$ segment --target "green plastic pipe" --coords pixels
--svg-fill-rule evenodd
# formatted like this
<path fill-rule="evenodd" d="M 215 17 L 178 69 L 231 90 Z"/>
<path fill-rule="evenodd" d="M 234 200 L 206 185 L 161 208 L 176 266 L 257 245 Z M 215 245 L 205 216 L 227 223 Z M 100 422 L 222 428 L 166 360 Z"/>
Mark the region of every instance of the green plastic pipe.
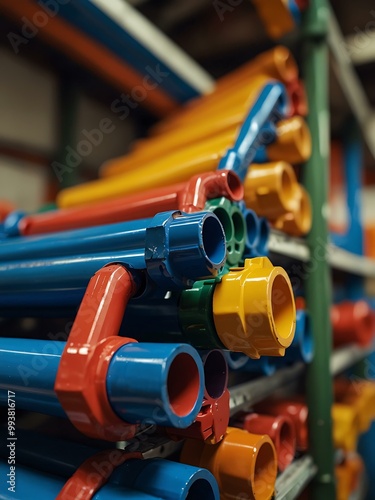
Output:
<path fill-rule="evenodd" d="M 332 298 L 330 265 L 324 255 L 328 240 L 328 226 L 327 215 L 329 172 L 329 151 L 330 139 L 328 82 L 329 58 L 327 39 L 329 12 L 326 0 L 314 0 L 306 12 L 304 23 L 304 74 L 308 98 L 309 112 L 308 123 L 311 131 L 313 148 L 311 157 L 304 169 L 304 183 L 311 196 L 313 215 L 312 228 L 307 238 L 311 253 L 305 285 L 307 305 L 311 315 L 315 347 L 315 355 L 307 370 L 307 398 L 309 409 L 309 438 L 310 452 L 318 469 L 317 474 L 310 486 L 312 500 L 335 499 L 334 452 L 332 433 L 331 409 L 333 398 L 333 389 L 330 371 L 330 360 L 332 349 L 332 335 L 329 311 Z"/>

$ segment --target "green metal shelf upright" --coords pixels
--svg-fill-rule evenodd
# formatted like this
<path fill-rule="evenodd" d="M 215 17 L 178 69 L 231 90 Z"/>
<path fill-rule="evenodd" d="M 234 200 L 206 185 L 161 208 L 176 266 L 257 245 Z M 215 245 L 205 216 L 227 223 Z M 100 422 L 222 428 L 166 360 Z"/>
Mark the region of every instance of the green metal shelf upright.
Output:
<path fill-rule="evenodd" d="M 307 371 L 307 399 L 309 410 L 309 438 L 310 452 L 317 469 L 317 473 L 311 484 L 312 499 L 335 499 L 334 453 L 332 430 L 331 408 L 333 399 L 333 389 L 330 368 L 330 361 L 332 349 L 332 335 L 330 319 L 330 307 L 332 299 L 330 267 L 327 256 L 321 254 L 327 252 L 328 244 L 328 222 L 327 218 L 329 163 L 329 98 L 328 94 L 329 52 L 327 40 L 329 16 L 329 7 L 326 0 L 313 0 L 305 15 L 303 31 L 304 64 L 303 68 L 308 98 L 309 110 L 308 122 L 312 136 L 313 149 L 311 157 L 304 169 L 304 183 L 311 196 L 313 215 L 313 224 L 307 240 L 310 251 L 310 261 L 307 267 L 305 286 L 307 305 L 311 315 L 315 344 L 315 356 Z"/>

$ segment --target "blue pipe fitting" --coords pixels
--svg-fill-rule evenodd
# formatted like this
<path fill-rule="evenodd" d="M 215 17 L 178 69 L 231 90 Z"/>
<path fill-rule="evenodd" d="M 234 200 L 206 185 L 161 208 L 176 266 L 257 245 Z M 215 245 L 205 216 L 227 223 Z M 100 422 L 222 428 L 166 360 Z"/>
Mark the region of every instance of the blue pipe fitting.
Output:
<path fill-rule="evenodd" d="M 276 365 L 274 361 L 276 357 L 263 356 L 258 359 L 251 359 L 244 354 L 227 351 L 225 355 L 228 365 L 231 370 L 252 373 L 260 375 L 264 375 L 269 376 L 274 374 L 276 370 Z"/>
<path fill-rule="evenodd" d="M 108 400 L 118 416 L 128 423 L 134 424 L 147 421 L 162 426 L 170 426 L 185 428 L 192 424 L 199 412 L 203 400 L 204 388 L 204 374 L 202 362 L 196 350 L 189 345 L 173 344 L 129 343 L 119 348 L 113 356 L 109 366 L 106 379 Z M 6 394 L 8 389 L 17 393 L 17 408 L 63 417 L 66 416 L 54 391 L 54 384 L 61 356 L 66 343 L 58 341 L 1 338 L 0 343 L 0 390 L 0 405 L 7 405 Z"/>
<path fill-rule="evenodd" d="M 45 299 L 49 305 L 57 305 L 78 304 L 91 277 L 98 269 L 111 262 L 121 263 L 132 269 L 146 269 L 151 278 L 150 289 L 153 283 L 165 290 L 187 288 L 203 276 L 209 277 L 220 272 L 225 262 L 226 248 L 224 232 L 221 224 L 216 216 L 210 212 L 203 212 L 192 214 L 183 214 L 179 212 L 166 212 L 157 215 L 152 219 L 148 219 L 57 233 L 40 237 L 20 237 L 14 240 L 0 244 L 0 271 L 2 278 L 0 284 L 0 307 L 44 304 Z M 14 292 L 20 293 L 21 297 L 13 296 Z"/>
<path fill-rule="evenodd" d="M 242 353 L 229 351 L 224 351 L 224 355 L 226 359 L 229 369 L 234 370 L 239 370 L 243 368 L 247 363 L 249 359 L 249 357 Z"/>
<path fill-rule="evenodd" d="M 222 169 L 233 170 L 244 182 L 249 166 L 254 160 L 257 149 L 263 146 L 264 142 L 263 131 L 267 137 L 267 143 L 270 139 L 270 130 L 276 135 L 274 128 L 274 124 L 279 120 L 285 117 L 288 104 L 288 96 L 284 85 L 278 82 L 266 84 L 261 91 L 256 102 L 249 112 L 241 128 L 233 148 L 228 149 L 228 150 L 219 163 L 218 169 Z"/>
<path fill-rule="evenodd" d="M 247 234 L 243 256 L 243 260 L 256 257 L 264 256 L 268 256 L 269 251 L 268 246 L 270 231 L 270 225 L 267 219 L 263 217 L 259 217 L 253 210 L 247 208 L 243 201 L 238 203 L 239 208 L 240 208 L 246 223 L 246 234 Z"/>

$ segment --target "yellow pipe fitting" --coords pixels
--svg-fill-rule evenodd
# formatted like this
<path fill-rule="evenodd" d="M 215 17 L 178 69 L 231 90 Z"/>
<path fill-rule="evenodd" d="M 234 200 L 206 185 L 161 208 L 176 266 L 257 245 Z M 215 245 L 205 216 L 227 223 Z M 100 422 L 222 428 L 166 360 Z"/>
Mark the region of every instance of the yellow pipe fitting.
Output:
<path fill-rule="evenodd" d="M 252 434 L 240 429 L 228 427 L 226 434 L 221 442 L 213 445 L 195 440 L 186 440 L 181 455 L 181 462 L 191 465 L 206 468 L 214 475 L 218 483 L 222 500 L 234 500 L 241 498 L 260 500 L 268 500 L 272 498 L 274 491 L 277 472 L 277 460 L 275 448 L 269 436 Z"/>
<path fill-rule="evenodd" d="M 218 102 L 214 102 L 211 106 L 205 106 L 204 112 L 196 112 L 191 119 L 185 119 L 179 115 L 175 119 L 173 126 L 163 134 L 145 139 L 128 155 L 113 159 L 102 165 L 101 172 L 102 177 L 118 175 L 134 168 L 142 168 L 157 160 L 174 153 L 181 148 L 185 151 L 190 147 L 225 133 L 231 134 L 230 146 L 233 145 L 239 129 L 253 105 L 256 101 L 263 86 L 268 83 L 274 81 L 264 76 L 257 76 L 237 92 L 225 94 Z"/>
<path fill-rule="evenodd" d="M 358 416 L 359 426 L 359 432 L 362 433 L 367 431 L 375 417 L 375 382 L 364 380 L 359 381 L 355 380 L 353 382 L 347 379 L 340 378 L 335 381 L 334 390 L 335 400 L 340 403 L 348 405 L 354 408 Z"/>
<path fill-rule="evenodd" d="M 293 31 L 296 25 L 292 15 L 288 7 L 288 2 L 284 0 L 252 0 L 253 3 L 260 17 L 269 36 L 274 39 L 277 39 L 290 32 Z"/>
<path fill-rule="evenodd" d="M 359 421 L 356 409 L 348 405 L 339 403 L 334 403 L 332 407 L 333 431 L 333 436 L 334 446 L 349 452 L 356 450 L 359 431 Z"/>
<path fill-rule="evenodd" d="M 309 195 L 302 185 L 296 184 L 294 187 L 294 193 L 293 198 L 295 203 L 292 211 L 281 216 L 272 224 L 275 228 L 293 236 L 301 236 L 307 234 L 311 228 L 312 220 L 312 212 L 311 203 Z"/>
<path fill-rule="evenodd" d="M 252 164 L 244 183 L 244 199 L 247 207 L 254 210 L 258 215 L 274 220 L 294 209 L 295 205 L 294 195 L 297 182 L 295 173 L 291 165 L 283 161 L 279 161 L 274 163 L 258 164 Z"/>
<path fill-rule="evenodd" d="M 230 350 L 236 352 L 242 352 L 254 359 L 258 359 L 261 355 L 274 356 L 283 356 L 287 347 L 291 344 L 294 337 L 296 322 L 296 313 L 294 297 L 289 277 L 283 268 L 273 266 L 267 257 L 260 257 L 245 260 L 244 268 L 232 268 L 215 287 L 213 299 L 213 314 L 216 331 L 222 343 Z"/>
<path fill-rule="evenodd" d="M 336 465 L 335 469 L 336 483 L 336 500 L 345 500 L 349 499 L 351 495 L 358 487 L 360 477 L 364 470 L 364 463 L 360 456 L 356 453 L 353 453 L 346 455 L 345 459 L 342 464 Z"/>
<path fill-rule="evenodd" d="M 282 159 L 288 163 L 297 164 L 305 162 L 310 158 L 312 149 L 312 144 L 310 131 L 306 122 L 302 117 L 298 116 L 279 121 L 276 127 L 277 137 L 276 141 L 267 147 L 267 156 L 270 161 L 278 161 Z"/>

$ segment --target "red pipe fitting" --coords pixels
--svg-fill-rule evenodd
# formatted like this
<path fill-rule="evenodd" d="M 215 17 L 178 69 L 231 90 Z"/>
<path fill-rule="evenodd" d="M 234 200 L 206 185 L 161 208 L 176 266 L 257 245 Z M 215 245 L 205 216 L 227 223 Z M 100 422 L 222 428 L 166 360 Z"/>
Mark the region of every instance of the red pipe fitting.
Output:
<path fill-rule="evenodd" d="M 355 302 L 345 301 L 331 307 L 331 318 L 333 330 L 333 339 L 335 347 L 339 346 L 354 343 L 364 347 L 368 346 L 372 341 L 374 337 L 375 327 L 375 317 L 374 313 L 366 301 L 360 300 Z"/>
<path fill-rule="evenodd" d="M 281 472 L 293 461 L 296 449 L 296 442 L 295 427 L 291 419 L 285 415 L 274 416 L 266 415 L 262 415 L 255 413 L 250 413 L 241 415 L 235 419 L 235 426 L 243 429 L 253 434 L 267 434 L 271 439 L 275 447 L 278 461 L 278 467 Z"/>
<path fill-rule="evenodd" d="M 308 413 L 308 409 L 305 403 L 296 401 L 281 400 L 273 399 L 270 399 L 263 401 L 255 406 L 255 412 L 278 416 L 284 416 L 290 419 L 294 425 L 296 438 L 296 447 L 298 451 L 306 451 L 308 448 L 308 428 L 307 423 Z"/>
<path fill-rule="evenodd" d="M 106 384 L 106 376 L 112 356 L 121 346 L 137 340 L 118 336 L 126 305 L 137 289 L 136 285 L 131 274 L 122 265 L 108 265 L 99 270 L 91 279 L 86 290 L 60 361 L 54 388 L 58 398 L 64 410 L 75 427 L 83 433 L 90 437 L 112 441 L 128 439 L 135 436 L 136 426 L 125 422 L 119 418 L 113 410 L 108 400 Z"/>
<path fill-rule="evenodd" d="M 221 170 L 195 175 L 187 182 L 145 191 L 125 197 L 117 198 L 87 206 L 48 212 L 25 216 L 19 223 L 19 230 L 22 235 L 30 235 L 53 232 L 112 223 L 128 221 L 136 219 L 152 217 L 157 213 L 170 210 L 178 210 L 189 213 L 203 210 L 207 200 L 221 197 L 225 197 L 232 201 L 240 201 L 243 197 L 243 187 L 239 178 L 233 171 Z"/>

